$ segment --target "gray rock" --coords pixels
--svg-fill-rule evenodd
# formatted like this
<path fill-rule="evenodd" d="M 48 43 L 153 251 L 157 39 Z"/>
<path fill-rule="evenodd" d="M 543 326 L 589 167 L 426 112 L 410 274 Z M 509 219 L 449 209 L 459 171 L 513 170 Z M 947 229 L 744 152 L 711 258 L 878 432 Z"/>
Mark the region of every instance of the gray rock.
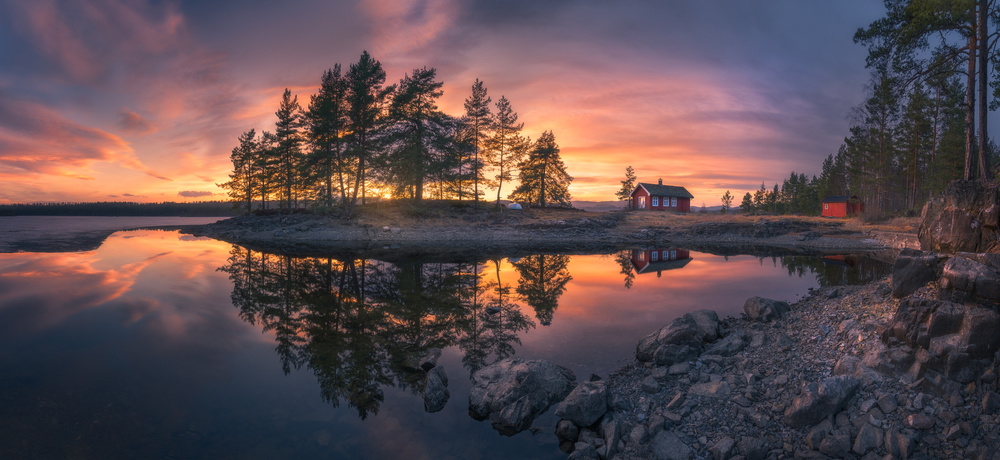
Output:
<path fill-rule="evenodd" d="M 839 359 L 834 368 L 833 375 L 853 375 L 861 363 L 861 359 L 855 356 L 845 354 Z"/>
<path fill-rule="evenodd" d="M 735 441 L 733 438 L 726 436 L 719 440 L 708 449 L 711 454 L 713 459 L 718 460 L 726 460 L 730 458 L 732 450 L 735 446 Z"/>
<path fill-rule="evenodd" d="M 682 393 L 677 393 L 666 406 L 667 409 L 672 410 L 676 410 L 680 408 L 683 404 L 685 400 L 685 395 Z"/>
<path fill-rule="evenodd" d="M 570 392 L 568 396 L 556 406 L 555 415 L 561 418 L 569 420 L 582 427 L 586 427 L 592 425 L 606 413 L 608 408 L 608 394 L 606 382 L 600 381 L 588 381 L 580 384 Z"/>
<path fill-rule="evenodd" d="M 701 335 L 701 341 L 710 343 L 715 341 L 721 336 L 720 331 L 720 323 L 718 315 L 715 311 L 704 309 L 688 313 L 684 316 L 689 316 L 695 323 Z"/>
<path fill-rule="evenodd" d="M 658 460 L 687 460 L 691 458 L 693 453 L 691 449 L 672 431 L 662 431 L 656 435 L 650 443 L 651 457 Z"/>
<path fill-rule="evenodd" d="M 905 427 L 920 430 L 926 430 L 932 428 L 934 425 L 934 419 L 926 415 L 920 414 L 911 414 L 906 417 L 903 423 Z"/>
<path fill-rule="evenodd" d="M 689 372 L 691 367 L 689 363 L 685 362 L 680 362 L 674 364 L 670 366 L 668 371 L 669 375 L 678 375 L 685 374 Z"/>
<path fill-rule="evenodd" d="M 630 433 L 629 438 L 630 443 L 635 444 L 645 444 L 649 439 L 649 430 L 645 425 L 639 424 L 634 427 Z"/>
<path fill-rule="evenodd" d="M 883 413 L 888 414 L 894 411 L 898 408 L 898 404 L 896 403 L 895 396 L 887 394 L 880 396 L 877 402 L 879 407 Z"/>
<path fill-rule="evenodd" d="M 659 330 L 642 338 L 636 346 L 636 359 L 641 362 L 648 362 L 652 361 L 661 366 L 668 366 L 672 364 L 689 360 L 697 356 L 701 351 L 705 334 L 697 322 L 694 315 L 690 313 L 676 319 L 669 325 L 663 327 Z M 703 321 L 704 316 L 697 317 Z"/>
<path fill-rule="evenodd" d="M 579 437 L 579 429 L 576 424 L 568 420 L 561 420 L 557 423 L 555 433 L 560 440 L 565 441 L 576 442 Z"/>
<path fill-rule="evenodd" d="M 473 384 L 469 397 L 470 415 L 479 420 L 489 419 L 494 428 L 502 434 L 511 435 L 528 428 L 535 417 L 549 408 L 554 403 L 562 400 L 574 389 L 575 374 L 569 369 L 539 360 L 506 359 L 485 367 L 473 373 Z"/>
<path fill-rule="evenodd" d="M 622 425 L 618 418 L 612 416 L 612 414 L 606 414 L 601 422 L 600 430 L 607 448 L 605 454 L 605 458 L 614 458 L 618 451 L 618 446 L 622 437 Z"/>
<path fill-rule="evenodd" d="M 935 280 L 939 274 L 941 257 L 933 253 L 904 248 L 897 257 L 894 265 L 892 279 L 892 295 L 897 298 L 902 298 L 908 296 L 931 281 Z"/>
<path fill-rule="evenodd" d="M 578 442 L 574 444 L 574 450 L 568 457 L 569 460 L 598 460 L 599 456 L 594 446 L 585 442 Z"/>
<path fill-rule="evenodd" d="M 429 371 L 437 365 L 437 362 L 441 355 L 443 351 L 439 348 L 431 348 L 424 357 L 421 358 L 419 362 L 419 367 L 425 371 Z"/>
<path fill-rule="evenodd" d="M 850 435 L 838 431 L 824 438 L 819 447 L 819 451 L 824 454 L 834 458 L 845 458 L 851 449 Z"/>
<path fill-rule="evenodd" d="M 689 394 L 694 395 L 715 398 L 729 398 L 732 392 L 730 386 L 726 380 L 720 380 L 722 381 L 713 382 L 699 383 L 691 386 L 688 392 Z"/>
<path fill-rule="evenodd" d="M 795 398 L 784 414 L 784 421 L 794 427 L 804 427 L 816 424 L 824 418 L 841 410 L 855 393 L 860 384 L 857 379 L 847 376 L 836 376 L 825 379 L 818 383 L 810 383 L 805 385 L 799 396 Z"/>
<path fill-rule="evenodd" d="M 1000 217 L 1000 194 L 996 185 L 984 185 L 976 181 L 957 180 L 950 183 L 943 192 L 928 202 L 922 210 L 921 222 L 918 228 L 918 237 L 922 249 L 937 252 L 951 254 L 959 252 L 997 252 L 998 239 L 997 234 Z"/>
<path fill-rule="evenodd" d="M 755 296 L 747 299 L 744 305 L 744 311 L 751 322 L 752 321 L 769 322 L 782 317 L 791 310 L 787 302 L 764 298 Z"/>
<path fill-rule="evenodd" d="M 763 460 L 767 455 L 770 448 L 767 442 L 762 438 L 748 437 L 744 437 L 738 442 L 739 449 L 748 460 Z"/>
<path fill-rule="evenodd" d="M 655 378 L 651 376 L 647 376 L 642 382 L 641 386 L 642 390 L 646 393 L 654 394 L 660 392 L 660 384 Z"/>
<path fill-rule="evenodd" d="M 887 432 L 885 436 L 885 451 L 894 458 L 908 459 L 913 455 L 916 445 L 916 435 L 910 430 L 898 430 L 894 429 Z"/>
<path fill-rule="evenodd" d="M 813 450 L 818 450 L 823 439 L 833 430 L 833 426 L 829 419 L 824 419 L 824 420 L 812 428 L 806 436 L 806 445 Z"/>
<path fill-rule="evenodd" d="M 861 428 L 859 433 L 856 438 L 852 448 L 853 452 L 858 455 L 863 455 L 870 450 L 874 449 L 883 444 L 884 435 L 882 431 L 871 424 L 865 423 Z"/>
<path fill-rule="evenodd" d="M 726 357 L 732 356 L 743 350 L 745 346 L 745 334 L 741 331 L 737 331 L 714 343 L 706 347 L 706 348 L 702 355 L 716 355 Z"/>
<path fill-rule="evenodd" d="M 981 297 L 995 301 L 1000 300 L 1000 270 L 995 266 L 1000 265 L 1000 254 L 974 254 L 960 253 L 946 262 L 941 275 L 943 287 L 963 291 Z M 988 261 L 992 266 L 980 261 Z"/>
<path fill-rule="evenodd" d="M 427 379 L 424 388 L 423 395 L 425 411 L 429 413 L 437 412 L 443 409 L 450 398 L 450 393 L 448 389 L 448 379 L 445 370 L 443 366 L 436 366 L 431 368 L 427 375 Z"/>
<path fill-rule="evenodd" d="M 1000 410 L 1000 395 L 993 391 L 988 391 L 984 396 L 981 402 L 981 410 L 984 415 L 992 415 L 996 413 Z"/>

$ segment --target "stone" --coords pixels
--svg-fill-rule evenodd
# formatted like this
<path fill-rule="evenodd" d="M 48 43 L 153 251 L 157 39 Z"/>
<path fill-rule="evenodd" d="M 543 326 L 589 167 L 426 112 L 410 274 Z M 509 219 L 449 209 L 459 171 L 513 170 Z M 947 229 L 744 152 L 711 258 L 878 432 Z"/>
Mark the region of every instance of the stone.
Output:
<path fill-rule="evenodd" d="M 660 366 L 666 366 L 696 358 L 701 351 L 706 333 L 695 319 L 704 320 L 705 316 L 699 316 L 688 313 L 676 319 L 669 325 L 662 327 L 657 331 L 642 338 L 636 346 L 636 359 L 641 362 L 653 362 Z"/>
<path fill-rule="evenodd" d="M 709 448 L 709 452 L 714 460 L 728 460 L 735 445 L 735 440 L 731 437 L 726 436 L 716 442 Z"/>
<path fill-rule="evenodd" d="M 700 341 L 710 343 L 715 341 L 721 336 L 720 329 L 720 322 L 717 312 L 710 310 L 704 309 L 688 313 L 684 316 L 688 316 L 693 320 L 696 325 L 698 330 L 701 334 Z"/>
<path fill-rule="evenodd" d="M 849 376 L 836 376 L 825 379 L 818 383 L 809 383 L 805 385 L 800 394 L 793 401 L 784 414 L 784 422 L 792 426 L 800 428 L 813 425 L 825 418 L 840 411 L 854 395 L 860 385 L 858 380 Z"/>
<path fill-rule="evenodd" d="M 981 402 L 981 410 L 984 415 L 992 415 L 1000 411 L 1000 395 L 993 391 L 987 391 Z"/>
<path fill-rule="evenodd" d="M 764 298 L 755 296 L 747 299 L 744 305 L 744 311 L 750 321 L 769 322 L 782 317 L 790 311 L 790 307 L 787 302 Z"/>
<path fill-rule="evenodd" d="M 906 417 L 903 423 L 905 427 L 920 430 L 926 430 L 932 428 L 934 425 L 934 419 L 924 414 L 911 414 Z"/>
<path fill-rule="evenodd" d="M 738 442 L 739 449 L 748 460 L 763 460 L 767 455 L 770 449 L 769 445 L 763 438 L 749 437 L 744 437 Z"/>
<path fill-rule="evenodd" d="M 859 433 L 856 438 L 852 448 L 853 452 L 858 455 L 863 455 L 870 450 L 874 449 L 883 444 L 884 434 L 880 429 L 870 424 L 866 423 L 861 428 Z"/>
<path fill-rule="evenodd" d="M 706 347 L 706 348 L 702 355 L 715 355 L 725 357 L 732 356 L 743 350 L 745 346 L 745 335 L 740 331 L 731 334 L 720 340 Z"/>
<path fill-rule="evenodd" d="M 824 454 L 834 458 L 845 458 L 851 449 L 852 448 L 849 435 L 839 431 L 833 433 L 825 438 L 820 444 L 819 451 Z"/>
<path fill-rule="evenodd" d="M 640 424 L 633 427 L 633 428 L 629 435 L 629 440 L 631 444 L 643 444 L 649 441 L 649 429 L 644 425 Z"/>
<path fill-rule="evenodd" d="M 618 418 L 612 416 L 612 414 L 606 414 L 601 422 L 600 432 L 603 436 L 604 441 L 607 448 L 605 454 L 605 458 L 614 458 L 618 452 L 618 448 L 622 435 L 622 425 Z"/>
<path fill-rule="evenodd" d="M 977 181 L 956 180 L 950 183 L 943 192 L 925 204 L 921 214 L 921 222 L 918 228 L 918 238 L 923 250 L 952 254 L 959 252 L 1000 252 L 997 235 L 998 221 L 1000 217 L 1000 196 L 996 184 L 984 185 Z"/>
<path fill-rule="evenodd" d="M 907 429 L 902 431 L 894 429 L 886 432 L 885 445 L 886 452 L 894 458 L 907 459 L 913 455 L 916 445 L 916 435 Z"/>
<path fill-rule="evenodd" d="M 693 452 L 673 431 L 662 431 L 656 435 L 650 443 L 651 458 L 659 460 L 687 460 L 692 457 Z"/>
<path fill-rule="evenodd" d="M 833 370 L 833 375 L 837 376 L 840 375 L 853 375 L 861 363 L 861 359 L 852 355 L 844 354 L 837 362 Z"/>
<path fill-rule="evenodd" d="M 641 386 L 642 390 L 646 393 L 654 394 L 660 392 L 660 385 L 658 381 L 652 376 L 647 376 L 642 382 Z"/>
<path fill-rule="evenodd" d="M 900 252 L 895 261 L 892 278 L 892 297 L 901 298 L 908 296 L 931 281 L 937 279 L 940 271 L 942 258 L 936 254 L 912 249 L 904 248 Z"/>
<path fill-rule="evenodd" d="M 569 460 L 597 460 L 599 457 L 596 448 L 591 444 L 584 442 L 578 442 L 574 444 L 574 450 L 568 457 Z"/>
<path fill-rule="evenodd" d="M 662 367 L 657 367 L 652 370 L 651 376 L 658 381 L 663 380 L 667 378 L 669 374 L 668 368 Z"/>
<path fill-rule="evenodd" d="M 444 367 L 436 365 L 431 368 L 427 374 L 427 379 L 423 391 L 423 395 L 425 411 L 429 413 L 437 412 L 443 409 L 450 398 L 450 393 L 448 389 L 448 379 Z"/>
<path fill-rule="evenodd" d="M 893 395 L 886 394 L 879 397 L 877 403 L 880 409 L 886 414 L 888 414 L 894 411 L 899 407 Z"/>
<path fill-rule="evenodd" d="M 561 401 L 574 389 L 575 375 L 572 370 L 540 360 L 506 359 L 480 369 L 473 374 L 473 382 L 469 397 L 469 414 L 479 420 L 489 419 L 494 428 L 502 434 L 513 435 L 528 428 L 536 416 L 542 413 L 557 401 Z"/>
<path fill-rule="evenodd" d="M 437 365 L 437 362 L 441 355 L 443 351 L 439 348 L 431 348 L 424 357 L 420 358 L 419 367 L 425 371 L 429 371 Z"/>
<path fill-rule="evenodd" d="M 562 441 L 567 441 L 576 442 L 579 437 L 579 429 L 577 425 L 571 421 L 567 420 L 560 420 L 556 426 L 555 435 Z"/>
<path fill-rule="evenodd" d="M 944 434 L 944 439 L 951 441 L 957 440 L 961 435 L 961 428 L 957 425 L 952 425 L 945 429 Z"/>
<path fill-rule="evenodd" d="M 730 386 L 726 380 L 720 380 L 722 381 L 713 382 L 699 383 L 691 386 L 688 393 L 692 395 L 715 398 L 729 398 L 732 392 Z"/>
<path fill-rule="evenodd" d="M 569 420 L 581 427 L 586 427 L 592 425 L 606 413 L 608 408 L 608 392 L 606 383 L 602 381 L 590 381 L 581 383 L 574 388 L 563 401 L 558 404 L 555 409 L 555 415 L 563 419 Z"/>
<path fill-rule="evenodd" d="M 690 370 L 691 367 L 689 363 L 685 362 L 680 362 L 670 366 L 668 371 L 669 375 L 678 375 L 687 374 Z"/>
<path fill-rule="evenodd" d="M 685 395 L 682 393 L 677 393 L 666 406 L 667 409 L 672 410 L 676 410 L 680 408 L 683 404 L 685 400 Z"/>
<path fill-rule="evenodd" d="M 978 261 L 994 255 L 983 255 L 960 253 L 947 261 L 944 265 L 941 276 L 943 287 L 961 291 L 991 300 L 996 301 L 1000 300 L 1000 270 L 994 267 Z M 988 260 L 993 264 L 1000 265 L 1000 257 L 995 260 Z"/>

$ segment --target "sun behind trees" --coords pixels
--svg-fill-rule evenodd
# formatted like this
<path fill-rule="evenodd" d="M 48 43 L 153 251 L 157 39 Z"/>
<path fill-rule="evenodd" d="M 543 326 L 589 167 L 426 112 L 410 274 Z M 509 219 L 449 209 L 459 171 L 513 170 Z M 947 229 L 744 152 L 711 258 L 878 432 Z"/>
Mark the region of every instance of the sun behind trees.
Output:
<path fill-rule="evenodd" d="M 496 190 L 498 207 L 504 187 L 517 174 L 522 183 L 510 197 L 530 206 L 569 206 L 568 185 L 573 179 L 567 174 L 551 131 L 544 133 L 532 150 L 530 139 L 519 134 L 523 127 L 505 96 L 496 103 L 496 115 L 492 113 L 486 87 L 477 79 L 465 104 L 466 113 L 459 118 L 440 112 L 437 102 L 444 93 L 435 68 L 416 68 L 394 85 L 385 86 L 386 76 L 381 64 L 366 52 L 344 74 L 340 63 L 323 73 L 319 89 L 304 111 L 289 89 L 285 90 L 277 110 L 275 130 L 259 135 L 254 128 L 242 134 L 231 154 L 233 169 L 227 182 L 218 185 L 226 190 L 234 207 L 244 213 L 261 212 L 285 213 L 315 211 L 351 217 L 368 199 L 409 199 L 419 203 L 423 198 L 473 200 L 477 206 L 488 186 Z"/>

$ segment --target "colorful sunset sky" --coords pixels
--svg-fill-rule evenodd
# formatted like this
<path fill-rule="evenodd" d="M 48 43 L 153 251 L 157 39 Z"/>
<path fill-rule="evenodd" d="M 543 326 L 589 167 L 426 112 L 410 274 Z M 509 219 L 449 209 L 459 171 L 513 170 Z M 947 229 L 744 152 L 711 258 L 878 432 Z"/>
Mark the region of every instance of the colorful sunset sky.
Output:
<path fill-rule="evenodd" d="M 179 201 L 225 199 L 216 184 L 225 181 L 231 166 L 228 158 L 239 134 L 252 128 L 272 130 L 278 99 L 287 86 L 306 104 L 326 68 L 353 63 L 365 49 L 384 64 L 390 84 L 417 67 L 434 67 L 445 84 L 440 106 L 447 114 L 458 115 L 476 77 L 484 81 L 493 100 L 506 96 L 524 124 L 524 133 L 536 139 L 543 130 L 553 130 L 573 181 L 571 192 L 576 200 L 612 200 L 628 164 L 634 167 L 640 180 L 685 186 L 695 195 L 692 205 L 717 205 L 726 189 L 735 195 L 783 180 L 792 171 L 818 175 L 823 157 L 836 152 L 848 130 L 850 109 L 862 101 L 868 76 L 864 48 L 851 42 L 854 31 L 885 13 L 879 0 L 647 1 L 531 0 L 497 1 L 418 0 L 302 1 L 0 0 L 0 203 L 56 201 Z"/>

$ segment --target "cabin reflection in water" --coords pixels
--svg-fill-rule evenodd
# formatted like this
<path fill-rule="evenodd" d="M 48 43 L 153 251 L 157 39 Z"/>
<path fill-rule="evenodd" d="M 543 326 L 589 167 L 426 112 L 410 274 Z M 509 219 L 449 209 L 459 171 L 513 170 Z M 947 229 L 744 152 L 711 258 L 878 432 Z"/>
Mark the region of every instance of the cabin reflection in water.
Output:
<path fill-rule="evenodd" d="M 632 250 L 631 262 L 636 274 L 640 274 L 656 272 L 658 277 L 662 277 L 662 271 L 682 268 L 688 264 L 692 259 L 688 250 L 675 248 L 657 248 L 659 249 L 639 250 Z"/>

